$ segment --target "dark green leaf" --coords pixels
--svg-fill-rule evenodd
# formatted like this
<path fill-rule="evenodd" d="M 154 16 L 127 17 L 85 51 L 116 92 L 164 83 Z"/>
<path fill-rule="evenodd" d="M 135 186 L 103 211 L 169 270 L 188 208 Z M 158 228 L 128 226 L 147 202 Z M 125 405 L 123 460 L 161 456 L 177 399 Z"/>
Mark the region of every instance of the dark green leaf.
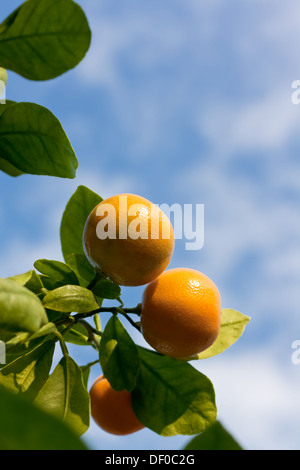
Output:
<path fill-rule="evenodd" d="M 34 402 L 38 406 L 66 424 L 78 435 L 82 434 L 89 428 L 90 410 L 90 400 L 89 395 L 83 382 L 82 373 L 80 368 L 72 358 L 68 356 L 64 356 L 46 382 L 38 394 Z"/>
<path fill-rule="evenodd" d="M 137 347 L 118 318 L 116 316 L 112 316 L 105 327 L 100 344 L 100 362 L 103 372 L 113 389 L 119 391 L 123 390 L 132 391 L 136 384 L 136 380 L 139 369 L 140 363 Z"/>
<path fill-rule="evenodd" d="M 8 100 L 5 100 L 5 103 L 1 103 L 0 110 L 0 118 L 1 116 L 8 107 L 13 105 L 18 104 L 14 101 Z"/>
<path fill-rule="evenodd" d="M 89 290 L 80 286 L 67 285 L 67 286 L 60 287 L 50 292 L 44 297 L 43 302 L 44 307 L 51 310 L 67 313 L 71 312 L 84 313 L 93 311 L 98 309 L 99 307 L 92 292 Z"/>
<path fill-rule="evenodd" d="M 40 300 L 30 291 L 13 280 L 0 278 L 0 328 L 2 328 L 14 331 L 25 331 L 33 333 L 40 329 L 42 325 L 48 322 L 48 318 Z"/>
<path fill-rule="evenodd" d="M 233 437 L 224 429 L 220 422 L 216 422 L 201 434 L 192 439 L 185 448 L 185 450 L 243 450 Z"/>
<path fill-rule="evenodd" d="M 16 103 L 9 105 L 1 105 L 5 108 L 0 117 L 0 157 L 8 162 L 22 172 L 38 175 L 44 175 L 61 177 L 66 178 L 75 178 L 78 162 L 75 153 L 60 123 L 57 119 L 48 109 L 33 103 Z"/>
<path fill-rule="evenodd" d="M 48 276 L 44 275 L 40 275 L 39 277 L 42 283 L 44 288 L 49 291 L 53 290 L 59 287 L 62 287 L 62 284 L 54 279 Z"/>
<path fill-rule="evenodd" d="M 46 312 L 50 323 L 51 322 L 55 323 L 58 321 L 65 319 L 69 317 L 70 312 L 65 312 L 57 311 L 46 308 Z"/>
<path fill-rule="evenodd" d="M 22 396 L 11 393 L 0 387 L 0 450 L 10 450 L 14 451 L 19 450 L 87 450 L 86 447 L 70 429 L 51 416 L 39 409 Z"/>
<path fill-rule="evenodd" d="M 84 186 L 79 186 L 68 202 L 62 218 L 60 233 L 61 237 L 61 242 L 63 255 L 66 262 L 68 255 L 75 253 L 84 255 L 83 242 L 83 232 L 86 221 L 90 213 L 102 200 L 100 196 Z"/>
<path fill-rule="evenodd" d="M 20 176 L 24 173 L 15 167 L 10 163 L 6 160 L 0 157 L 0 170 L 9 175 L 9 176 L 16 177 Z"/>
<path fill-rule="evenodd" d="M 100 298 L 110 299 L 114 300 L 119 298 L 121 293 L 121 289 L 119 285 L 107 279 L 101 279 L 92 290 L 94 294 L 95 295 Z"/>
<path fill-rule="evenodd" d="M 76 275 L 72 269 L 68 265 L 64 263 L 59 261 L 55 261 L 51 260 L 41 259 L 34 263 L 35 268 L 41 273 L 59 282 L 63 285 L 69 284 L 70 285 L 75 284 L 73 285 L 78 285 L 78 280 Z"/>
<path fill-rule="evenodd" d="M 71 0 L 27 0 L 0 25 L 0 63 L 5 67 L 31 80 L 45 80 L 54 78 L 75 67 L 84 57 L 90 46 L 91 34 L 87 20 L 80 6 Z"/>
<path fill-rule="evenodd" d="M 22 393 L 26 392 L 31 398 L 34 398 L 47 379 L 51 368 L 53 355 L 55 347 L 55 340 L 49 340 L 42 343 L 29 352 L 21 356 L 0 370 L 0 385 L 15 393 Z"/>
<path fill-rule="evenodd" d="M 250 319 L 248 316 L 244 315 L 237 311 L 232 309 L 222 309 L 221 320 L 221 326 L 219 334 L 216 340 L 208 349 L 197 355 L 188 359 L 205 359 L 210 357 L 215 356 L 221 353 L 227 349 L 239 339 L 243 333 L 246 326 L 249 323 Z"/>
<path fill-rule="evenodd" d="M 75 272 L 80 283 L 83 287 L 87 287 L 95 276 L 95 271 L 93 267 L 89 262 L 85 255 L 81 254 L 76 254 L 72 253 L 66 257 L 66 262 L 72 269 Z"/>
<path fill-rule="evenodd" d="M 0 157 L 0 170 L 13 177 L 17 177 L 23 174 L 23 172 L 14 166 L 8 161 L 3 158 Z M 14 101 L 6 100 L 5 99 L 5 103 L 0 103 L 0 116 L 1 116 L 8 106 L 16 104 Z"/>
<path fill-rule="evenodd" d="M 207 377 L 196 370 L 190 364 L 165 356 L 160 355 L 139 347 L 141 363 L 136 386 L 132 393 L 132 401 L 134 410 L 138 418 L 144 425 L 160 435 L 169 436 L 178 434 L 189 435 L 196 434 L 203 431 L 216 421 L 216 414 L 215 395 L 212 383 Z"/>

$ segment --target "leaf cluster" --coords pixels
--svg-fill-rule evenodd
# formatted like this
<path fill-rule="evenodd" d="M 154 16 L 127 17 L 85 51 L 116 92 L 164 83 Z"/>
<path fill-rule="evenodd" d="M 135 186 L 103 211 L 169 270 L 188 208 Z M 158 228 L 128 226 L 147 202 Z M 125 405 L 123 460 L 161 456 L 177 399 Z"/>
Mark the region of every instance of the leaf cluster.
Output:
<path fill-rule="evenodd" d="M 8 335 L 6 343 L 8 363 L 0 370 L 0 384 L 11 392 L 23 395 L 39 408 L 63 423 L 80 437 L 89 428 L 90 402 L 87 388 L 90 368 L 97 363 L 115 391 L 126 390 L 131 392 L 133 409 L 140 420 L 147 428 L 162 436 L 185 435 L 195 435 L 209 429 L 217 421 L 217 410 L 214 389 L 210 379 L 193 367 L 190 361 L 198 361 L 220 354 L 237 341 L 249 321 L 248 317 L 232 309 L 223 309 L 221 329 L 217 341 L 202 354 L 180 360 L 168 357 L 143 347 L 135 342 L 126 327 L 127 321 L 139 331 L 140 306 L 125 309 L 121 297 L 121 288 L 92 267 L 83 253 L 82 238 L 84 223 L 92 208 L 103 199 L 86 187 L 79 186 L 68 202 L 62 217 L 60 235 L 64 261 L 42 259 L 35 262 L 32 270 L 8 279 L 0 279 L 0 304 L 1 308 L 0 327 Z M 92 363 L 79 366 L 69 355 L 67 343 L 93 348 L 95 357 Z M 62 358 L 51 373 L 55 343 L 61 344 Z M 101 312 L 112 313 L 104 328 L 101 329 Z M 105 299 L 117 302 L 114 307 L 104 307 Z"/>

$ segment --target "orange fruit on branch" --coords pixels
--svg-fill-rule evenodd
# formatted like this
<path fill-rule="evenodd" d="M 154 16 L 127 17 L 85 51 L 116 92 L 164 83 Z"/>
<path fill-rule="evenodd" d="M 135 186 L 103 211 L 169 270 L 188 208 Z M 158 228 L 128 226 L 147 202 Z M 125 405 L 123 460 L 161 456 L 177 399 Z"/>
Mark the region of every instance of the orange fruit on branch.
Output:
<path fill-rule="evenodd" d="M 125 390 L 123 391 L 114 391 L 106 378 L 102 375 L 94 382 L 90 390 L 91 406 L 91 413 L 93 418 L 97 425 L 107 432 L 116 435 L 127 435 L 143 429 L 144 425 L 139 421 L 134 412 L 131 403 L 131 394 Z"/>
<path fill-rule="evenodd" d="M 140 286 L 150 282 L 161 274 L 167 267 L 171 259 L 174 248 L 174 232 L 169 219 L 157 206 L 141 196 L 130 194 L 121 194 L 106 199 L 96 206 L 90 214 L 85 225 L 83 239 L 83 246 L 87 257 L 96 270 L 101 271 L 113 281 L 120 285 L 129 286 Z"/>
<path fill-rule="evenodd" d="M 145 287 L 143 296 L 141 314 L 141 326 L 143 335 L 148 344 L 160 353 L 176 358 L 182 358 L 194 355 L 203 351 L 213 344 L 219 333 L 221 317 L 221 299 L 218 289 L 212 280 L 205 275 L 193 269 L 175 268 L 166 271 Z"/>

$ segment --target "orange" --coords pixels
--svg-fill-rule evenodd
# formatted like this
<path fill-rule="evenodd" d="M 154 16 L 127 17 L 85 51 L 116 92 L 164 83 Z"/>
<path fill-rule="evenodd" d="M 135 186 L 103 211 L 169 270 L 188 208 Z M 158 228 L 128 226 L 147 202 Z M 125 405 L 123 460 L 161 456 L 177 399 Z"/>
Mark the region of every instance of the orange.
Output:
<path fill-rule="evenodd" d="M 167 216 L 155 205 L 141 196 L 130 194 L 121 194 L 109 198 L 103 201 L 93 209 L 85 224 L 83 239 L 83 245 L 87 257 L 96 270 L 100 270 L 113 281 L 120 285 L 129 286 L 139 286 L 149 283 L 161 274 L 167 267 L 171 259 L 174 248 L 174 234 L 172 226 Z"/>
<path fill-rule="evenodd" d="M 94 420 L 103 430 L 109 433 L 117 435 L 128 435 L 144 428 L 144 426 L 138 419 L 134 413 L 131 403 L 131 396 L 129 392 L 125 391 L 114 391 L 106 378 L 102 375 L 94 382 L 90 390 L 91 406 L 91 413 Z"/>
<path fill-rule="evenodd" d="M 218 289 L 211 279 L 205 275 L 193 269 L 178 268 L 168 270 L 147 286 L 144 291 L 142 303 L 141 318 L 141 324 L 143 336 L 150 346 L 160 353 L 176 358 L 182 358 L 200 353 L 209 347 L 217 338 L 220 327 L 221 301 Z"/>

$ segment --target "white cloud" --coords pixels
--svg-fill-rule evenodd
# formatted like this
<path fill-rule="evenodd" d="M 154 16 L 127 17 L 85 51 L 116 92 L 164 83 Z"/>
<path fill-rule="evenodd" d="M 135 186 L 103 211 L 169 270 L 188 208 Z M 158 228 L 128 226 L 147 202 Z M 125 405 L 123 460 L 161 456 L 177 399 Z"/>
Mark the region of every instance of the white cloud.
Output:
<path fill-rule="evenodd" d="M 282 13 L 282 2 L 276 1 L 271 10 L 258 2 L 247 4 L 248 22 L 238 20 L 241 12 L 236 1 L 228 2 L 226 9 L 237 13 L 224 23 L 224 4 L 219 1 L 201 3 L 190 0 L 183 6 L 177 1 L 171 11 L 168 4 L 154 3 L 150 11 L 135 2 L 112 13 L 107 2 L 90 6 L 90 19 L 93 32 L 93 43 L 83 67 L 78 68 L 78 73 L 84 82 L 107 90 L 114 104 L 116 114 L 122 126 L 132 137 L 131 154 L 142 156 L 144 151 L 170 139 L 174 117 L 181 115 L 187 119 L 191 127 L 199 125 L 200 134 L 214 144 L 213 151 L 222 151 L 222 155 L 245 149 L 275 150 L 284 145 L 298 131 L 299 109 L 291 104 L 291 82 L 299 77 L 295 76 L 295 45 L 300 41 L 297 17 L 298 6 L 296 2 L 288 3 Z M 223 80 L 230 80 L 237 93 L 224 94 Z M 255 25 L 255 32 L 249 40 L 249 29 Z"/>
<path fill-rule="evenodd" d="M 26 272 L 32 269 L 34 269 L 33 264 L 36 260 L 44 258 L 51 259 L 61 259 L 62 257 L 59 243 L 59 239 L 57 242 L 49 240 L 42 240 L 38 243 L 24 241 L 20 235 L 20 238 L 16 237 L 10 240 L 9 246 L 6 251 L 1 253 L 1 272 L 0 277 L 7 277 Z"/>
<path fill-rule="evenodd" d="M 277 151 L 285 146 L 289 141 L 298 131 L 300 115 L 298 107 L 292 104 L 290 98 L 291 94 L 289 86 L 291 84 L 286 84 L 286 90 L 281 90 L 280 87 L 270 92 L 267 89 L 265 96 L 258 98 L 253 102 L 253 101 L 239 105 L 231 103 L 214 103 L 207 109 L 205 113 L 201 112 L 199 122 L 199 130 L 204 137 L 209 141 L 212 146 L 213 151 L 217 151 L 223 156 L 232 155 L 244 150 L 251 151 L 255 150 L 266 151 Z M 273 158 L 270 154 L 269 159 Z"/>
<path fill-rule="evenodd" d="M 290 344 L 287 345 L 286 360 L 279 362 L 278 357 L 278 344 L 268 345 L 268 351 L 263 349 L 247 351 L 236 354 L 230 354 L 225 357 L 220 356 L 210 360 L 204 361 L 196 366 L 211 379 L 215 387 L 219 418 L 232 433 L 245 449 L 254 450 L 300 450 L 300 445 L 298 435 L 298 424 L 300 417 L 299 384 L 299 372 L 296 366 L 291 365 L 291 355 Z"/>

